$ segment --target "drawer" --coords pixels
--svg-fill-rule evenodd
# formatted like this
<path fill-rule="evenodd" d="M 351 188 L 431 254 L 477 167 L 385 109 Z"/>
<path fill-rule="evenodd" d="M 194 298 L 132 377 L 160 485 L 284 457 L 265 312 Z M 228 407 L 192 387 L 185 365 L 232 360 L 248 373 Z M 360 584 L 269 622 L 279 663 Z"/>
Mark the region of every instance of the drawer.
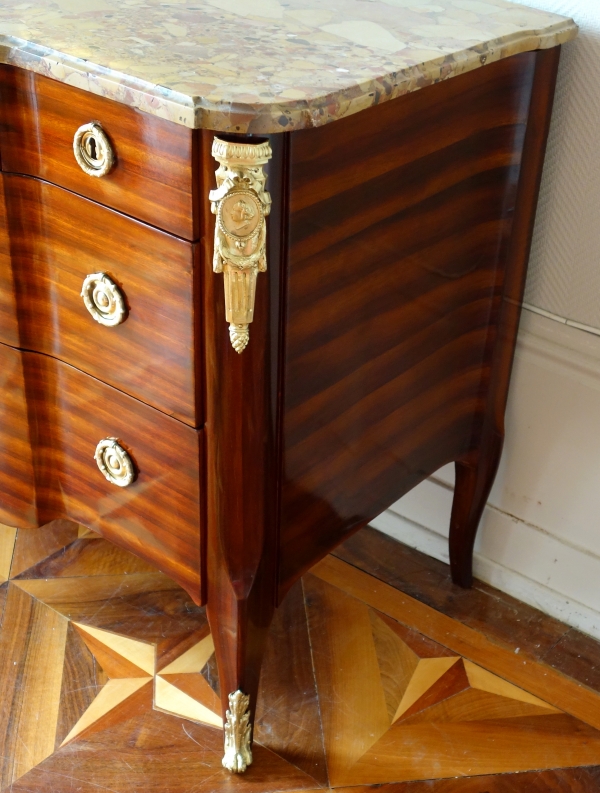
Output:
<path fill-rule="evenodd" d="M 195 308 L 197 246 L 108 209 L 62 189 L 36 179 L 4 174 L 3 178 L 8 214 L 11 260 L 0 259 L 0 281 L 4 291 L 12 277 L 18 318 L 20 347 L 52 355 L 195 427 L 203 422 L 201 412 L 195 401 L 195 362 L 199 357 L 199 324 Z M 81 295 L 86 276 L 105 272 L 121 295 L 110 294 L 111 284 L 89 282 L 85 290 L 91 309 L 101 300 L 122 301 L 124 321 L 111 327 L 94 320 Z M 0 341 L 15 345 L 9 322 L 0 323 Z M 10 300 L 10 293 L 2 291 L 2 300 Z"/>
<path fill-rule="evenodd" d="M 35 481 L 32 452 L 30 442 L 25 383 L 22 359 L 20 352 L 4 345 L 0 345 L 0 524 L 12 526 L 34 527 L 38 525 L 35 492 Z"/>
<path fill-rule="evenodd" d="M 0 369 L 3 379 L 0 400 L 0 470 L 0 513 L 9 524 L 27 526 L 44 524 L 58 517 L 70 518 L 93 529 L 108 539 L 147 560 L 186 588 L 197 601 L 200 595 L 201 515 L 201 469 L 203 434 L 53 358 L 0 345 Z M 105 438 L 117 438 L 132 459 L 136 480 L 125 488 L 109 482 L 98 468 L 95 459 L 97 444 Z M 11 467 L 22 455 L 22 470 L 10 475 Z M 37 504 L 37 514 L 33 520 L 27 504 Z M 18 482 L 19 503 L 12 492 L 16 478 Z M 13 372 L 11 383 L 5 379 L 6 371 Z"/>
<path fill-rule="evenodd" d="M 195 148 L 198 138 L 192 130 L 79 89 L 14 67 L 3 65 L 0 69 L 0 147 L 3 171 L 37 176 L 189 240 L 198 239 L 198 208 L 195 199 Z M 115 154 L 115 164 L 109 173 L 100 177 L 87 175 L 77 163 L 73 149 L 74 135 L 80 127 L 91 122 L 99 122 Z"/>
<path fill-rule="evenodd" d="M 4 192 L 0 184 L 0 341 L 14 346 L 19 346 L 19 338 L 16 303 L 16 296 L 12 272 L 10 246 L 8 232 L 8 224 Z"/>

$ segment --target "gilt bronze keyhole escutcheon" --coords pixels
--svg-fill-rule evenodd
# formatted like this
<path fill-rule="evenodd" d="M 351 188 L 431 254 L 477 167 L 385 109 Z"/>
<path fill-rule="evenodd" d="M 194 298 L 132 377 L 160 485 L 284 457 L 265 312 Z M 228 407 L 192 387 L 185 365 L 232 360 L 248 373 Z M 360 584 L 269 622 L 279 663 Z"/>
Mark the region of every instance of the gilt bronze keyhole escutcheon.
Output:
<path fill-rule="evenodd" d="M 73 145 L 74 154 L 77 162 L 84 172 L 91 176 L 102 177 L 109 173 L 115 162 L 114 151 L 108 137 L 99 122 L 91 122 L 78 128 L 74 136 Z"/>

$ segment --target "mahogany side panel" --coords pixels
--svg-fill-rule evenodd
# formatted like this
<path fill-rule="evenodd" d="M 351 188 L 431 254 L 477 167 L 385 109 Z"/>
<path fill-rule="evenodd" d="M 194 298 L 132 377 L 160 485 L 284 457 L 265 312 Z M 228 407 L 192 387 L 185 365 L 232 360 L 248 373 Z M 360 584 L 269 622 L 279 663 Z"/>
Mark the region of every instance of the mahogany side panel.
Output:
<path fill-rule="evenodd" d="M 20 352 L 0 344 L 1 372 L 12 371 L 13 381 L 3 388 L 4 411 L 11 408 L 11 394 L 16 406 L 0 427 L 1 438 L 12 442 L 20 469 L 12 476 L 4 471 L 14 457 L 2 449 L 1 508 L 12 511 L 11 525 L 42 525 L 58 518 L 68 518 L 87 526 L 108 539 L 147 560 L 179 583 L 198 602 L 200 598 L 200 540 L 203 529 L 202 522 L 203 434 L 51 357 L 31 352 Z M 132 457 L 138 476 L 130 486 L 122 488 L 107 481 L 97 467 L 94 457 L 97 442 L 115 436 Z M 32 500 L 33 489 L 38 516 L 13 503 L 16 497 Z M 33 477 L 36 487 L 25 486 Z"/>
<path fill-rule="evenodd" d="M 0 259 L 1 299 L 15 302 L 18 315 L 18 337 L 15 343 L 14 332 L 1 332 L 2 340 L 15 346 L 52 355 L 195 427 L 204 421 L 196 396 L 196 362 L 199 343 L 194 316 L 197 303 L 195 271 L 198 247 L 38 179 L 3 174 L 10 239 L 10 257 Z M 118 284 L 129 309 L 124 323 L 110 328 L 95 321 L 87 310 L 80 293 L 86 275 L 104 271 Z M 16 310 L 0 308 L 0 318 Z"/>
<path fill-rule="evenodd" d="M 189 240 L 198 238 L 198 213 L 196 169 L 197 135 L 190 129 L 128 107 L 122 104 L 16 67 L 0 65 L 0 136 L 3 171 L 37 176 Z M 92 121 L 99 121 L 110 140 L 116 155 L 116 164 L 109 174 L 100 178 L 89 176 L 81 170 L 73 155 L 73 137 L 78 127 Z"/>
<path fill-rule="evenodd" d="M 366 523 L 440 466 L 467 454 L 482 424 L 491 363 L 490 335 L 498 320 L 504 276 L 504 258 L 510 236 L 525 132 L 537 54 L 525 53 L 358 114 L 329 127 L 294 133 L 291 138 L 291 204 L 285 385 L 284 464 L 279 576 L 282 593 L 307 568 L 351 531 Z"/>

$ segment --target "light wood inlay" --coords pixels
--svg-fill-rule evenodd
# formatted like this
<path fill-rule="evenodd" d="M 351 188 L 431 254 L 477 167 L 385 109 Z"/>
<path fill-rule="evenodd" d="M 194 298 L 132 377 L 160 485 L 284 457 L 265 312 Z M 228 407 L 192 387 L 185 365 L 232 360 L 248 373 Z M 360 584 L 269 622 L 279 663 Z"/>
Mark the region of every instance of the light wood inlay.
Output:
<path fill-rule="evenodd" d="M 73 623 L 86 645 L 109 679 L 65 739 L 62 746 L 88 730 L 119 705 L 132 697 L 146 683 L 154 679 L 154 707 L 196 721 L 222 728 L 222 720 L 219 715 L 220 705 L 218 697 L 200 674 L 214 652 L 214 646 L 210 634 L 195 644 L 165 668 L 160 675 L 155 675 L 155 649 L 153 645 L 135 640 L 125 636 L 79 624 Z"/>
<path fill-rule="evenodd" d="M 14 551 L 17 533 L 17 529 L 0 524 L 0 584 L 8 580 Z"/>
<path fill-rule="evenodd" d="M 415 671 L 420 661 L 419 656 L 378 616 L 374 612 L 370 612 L 374 643 L 379 663 L 380 676 L 388 710 L 388 715 L 393 719 L 412 679 Z"/>
<path fill-rule="evenodd" d="M 485 720 L 506 719 L 529 716 L 546 716 L 553 713 L 561 713 L 551 708 L 532 705 L 521 701 L 499 696 L 475 689 L 467 688 L 456 695 L 417 711 L 401 720 L 404 725 L 426 723 L 459 722 L 479 721 L 485 716 Z"/>
<path fill-rule="evenodd" d="M 93 702 L 61 744 L 61 746 L 65 745 L 131 696 L 148 683 L 150 679 L 146 678 L 126 678 L 109 680 Z"/>
<path fill-rule="evenodd" d="M 163 710 L 181 715 L 192 720 L 222 728 L 223 724 L 222 719 L 213 711 L 162 677 L 157 675 L 155 682 L 155 706 Z M 221 706 L 217 703 L 219 710 Z"/>
<path fill-rule="evenodd" d="M 481 667 L 466 660 L 465 659 L 464 665 L 470 685 L 472 688 L 513 699 L 539 707 L 552 712 L 559 712 L 558 709 L 554 708 L 547 703 L 540 699 L 496 676 Z"/>
<path fill-rule="evenodd" d="M 211 635 L 207 636 L 161 670 L 160 675 L 168 675 L 186 673 L 201 672 L 211 656 L 214 652 L 214 643 Z"/>
<path fill-rule="evenodd" d="M 77 628 L 81 631 L 102 642 L 105 646 L 136 666 L 148 675 L 154 675 L 155 669 L 155 648 L 149 644 L 131 639 L 124 636 L 95 628 L 88 625 L 77 624 Z"/>
<path fill-rule="evenodd" d="M 103 631 L 97 631 L 92 633 L 79 624 L 73 623 L 74 627 L 81 636 L 84 642 L 102 669 L 109 679 L 137 678 L 148 677 L 150 673 L 134 663 L 120 651 L 110 646 L 101 639 L 99 635 L 107 633 Z M 130 657 L 136 653 L 127 653 Z"/>
<path fill-rule="evenodd" d="M 451 657 L 449 658 L 429 658 L 420 660 L 415 670 L 412 678 L 394 716 L 393 721 L 397 720 L 429 690 L 450 668 L 456 664 L 459 659 Z"/>
<path fill-rule="evenodd" d="M 215 723 L 213 716 L 220 714 L 220 701 L 217 694 L 202 674 L 194 674 L 180 673 L 182 674 L 168 675 L 163 677 L 162 674 L 157 676 L 157 680 L 161 678 L 212 712 L 212 716 L 207 714 L 207 718 L 199 718 L 194 720 L 211 724 Z M 170 707 L 165 709 L 178 714 L 183 716 L 183 713 L 176 708 Z M 218 726 L 222 726 L 222 720 L 219 716 L 218 721 Z"/>
<path fill-rule="evenodd" d="M 97 538 L 100 536 L 96 532 L 84 526 L 78 525 L 77 530 L 78 528 L 78 538 L 82 539 L 85 538 Z"/>

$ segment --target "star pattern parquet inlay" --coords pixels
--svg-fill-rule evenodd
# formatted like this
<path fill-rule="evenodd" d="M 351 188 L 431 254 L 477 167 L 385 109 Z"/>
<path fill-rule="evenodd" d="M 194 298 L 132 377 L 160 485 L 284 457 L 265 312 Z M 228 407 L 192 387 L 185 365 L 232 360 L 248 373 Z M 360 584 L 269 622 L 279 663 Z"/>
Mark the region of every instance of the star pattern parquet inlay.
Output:
<path fill-rule="evenodd" d="M 0 527 L 0 572 L 4 614 L 0 639 L 0 687 L 4 706 L 0 711 L 1 790 L 14 793 L 141 789 L 169 793 L 226 790 L 292 791 L 355 787 L 397 783 L 392 792 L 421 793 L 420 780 L 431 780 L 426 791 L 460 792 L 452 778 L 480 778 L 486 792 L 538 790 L 525 784 L 540 769 L 567 769 L 600 765 L 600 696 L 548 668 L 510 655 L 475 631 L 456 622 L 456 631 L 439 613 L 335 558 L 319 565 L 295 587 L 277 613 L 266 655 L 257 714 L 255 763 L 246 776 L 232 778 L 220 766 L 222 731 L 213 641 L 204 615 L 174 583 L 137 559 L 73 524 L 58 522 L 40 531 L 16 531 Z M 594 787 L 572 787 L 585 793 Z M 552 770 L 553 775 L 576 773 Z"/>

